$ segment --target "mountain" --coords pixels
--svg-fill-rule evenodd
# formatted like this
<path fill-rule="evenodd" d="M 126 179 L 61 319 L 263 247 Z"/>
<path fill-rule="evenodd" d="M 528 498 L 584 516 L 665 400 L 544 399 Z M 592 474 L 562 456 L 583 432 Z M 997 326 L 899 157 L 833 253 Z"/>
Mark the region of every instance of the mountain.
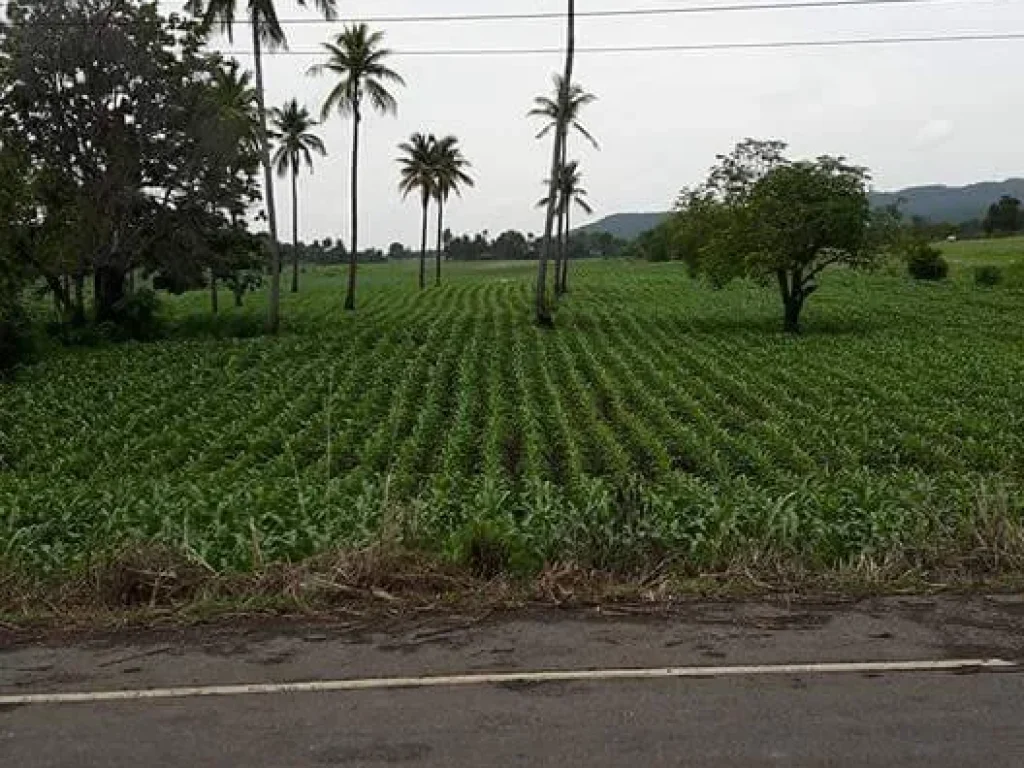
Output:
<path fill-rule="evenodd" d="M 920 216 L 933 222 L 963 223 L 971 220 L 984 218 L 989 206 L 1005 194 L 1024 200 L 1024 178 L 1012 178 L 1001 182 L 982 182 L 960 187 L 937 185 L 912 187 L 892 192 L 872 192 L 869 196 L 873 207 L 883 207 L 902 199 L 901 209 L 905 217 Z M 656 227 L 670 215 L 666 212 L 658 213 L 623 213 L 611 215 L 573 231 L 583 233 L 596 233 L 607 232 L 621 239 L 631 240 Z"/>
<path fill-rule="evenodd" d="M 596 222 L 580 227 L 574 231 L 579 233 L 596 234 L 606 232 L 618 238 L 626 240 L 632 240 L 644 233 L 657 227 L 669 214 L 665 213 L 621 213 L 608 216 Z"/>
<path fill-rule="evenodd" d="M 1024 200 L 1024 178 L 1014 178 L 999 182 L 983 182 L 961 187 L 951 187 L 939 185 L 913 187 L 894 192 L 870 194 L 872 203 L 876 208 L 888 205 L 902 199 L 901 209 L 906 217 L 921 216 L 933 222 L 963 223 L 970 220 L 984 218 L 989 206 L 1003 195 L 1009 195 Z"/>

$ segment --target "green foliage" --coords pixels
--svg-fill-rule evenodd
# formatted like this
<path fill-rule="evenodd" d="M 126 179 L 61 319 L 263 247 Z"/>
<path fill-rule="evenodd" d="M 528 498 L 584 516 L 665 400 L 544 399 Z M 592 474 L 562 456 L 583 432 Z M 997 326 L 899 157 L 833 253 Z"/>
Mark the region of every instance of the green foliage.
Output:
<path fill-rule="evenodd" d="M 1003 271 L 999 266 L 991 265 L 985 265 L 974 268 L 974 280 L 976 285 L 980 287 L 993 287 L 1000 284 L 1003 280 Z"/>
<path fill-rule="evenodd" d="M 563 308 L 558 333 L 540 332 L 530 324 L 530 264 L 451 265 L 449 284 L 417 296 L 411 288 L 416 265 L 404 262 L 365 268 L 365 309 L 355 317 L 337 306 L 344 270 L 309 270 L 304 293 L 286 297 L 287 332 L 278 338 L 236 338 L 262 323 L 265 294 L 210 319 L 204 293 L 168 299 L 161 308 L 171 339 L 153 344 L 66 351 L 19 370 L 0 395 L 0 560 L 26 572 L 66 574 L 131 544 L 153 543 L 224 572 L 393 540 L 494 573 L 495 569 L 530 570 L 555 561 L 628 570 L 666 561 L 695 573 L 764 560 L 820 567 L 884 564 L 913 568 L 985 555 L 978 522 L 990 518 L 992 530 L 1019 530 L 1022 510 L 1024 321 L 1017 292 L 992 292 L 981 302 L 971 285 L 954 282 L 941 292 L 918 290 L 903 277 L 830 273 L 799 343 L 764 331 L 776 325 L 775 293 L 745 281 L 711 292 L 692 282 L 681 265 L 590 261 L 579 264 L 574 300 Z"/>
<path fill-rule="evenodd" d="M 720 287 L 741 276 L 778 284 L 784 307 L 784 330 L 799 332 L 799 317 L 807 297 L 816 291 L 823 271 L 834 266 L 868 267 L 876 264 L 892 229 L 884 219 L 872 214 L 867 193 L 867 169 L 849 165 L 843 158 L 823 156 L 813 161 L 788 161 L 783 154 L 786 144 L 776 141 L 757 141 L 749 139 L 738 144 L 730 155 L 721 155 L 702 187 L 681 192 L 675 214 L 664 224 L 638 241 L 638 252 L 652 260 L 681 259 L 689 265 L 692 274 L 705 273 L 713 285 Z"/>
<path fill-rule="evenodd" d="M 940 250 L 925 242 L 914 242 L 907 245 L 902 254 L 906 261 L 908 273 L 917 280 L 927 280 L 934 281 L 946 279 L 949 269 L 948 262 L 944 259 Z"/>
<path fill-rule="evenodd" d="M 1024 213 L 1021 209 L 1021 201 L 1015 197 L 1008 195 L 1003 195 L 998 202 L 992 204 L 989 208 L 983 223 L 984 232 L 990 235 L 1006 235 L 1016 233 L 1024 229 Z"/>
<path fill-rule="evenodd" d="M 161 327 L 158 317 L 159 301 L 155 292 L 148 289 L 141 289 L 125 296 L 114 307 L 113 323 L 122 337 L 135 340 L 150 340 L 161 336 Z"/>

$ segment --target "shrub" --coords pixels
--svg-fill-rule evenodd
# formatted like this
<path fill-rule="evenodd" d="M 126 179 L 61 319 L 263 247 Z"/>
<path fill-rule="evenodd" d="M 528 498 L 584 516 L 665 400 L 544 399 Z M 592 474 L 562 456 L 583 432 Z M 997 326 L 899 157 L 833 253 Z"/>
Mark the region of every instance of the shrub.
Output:
<path fill-rule="evenodd" d="M 114 306 L 114 323 L 116 327 L 112 335 L 118 337 L 139 340 L 149 340 L 157 337 L 161 331 L 157 312 L 159 305 L 159 301 L 154 291 L 147 289 L 142 289 L 127 295 Z"/>
<path fill-rule="evenodd" d="M 20 304 L 13 301 L 7 302 L 0 300 L 0 372 L 10 369 L 17 363 L 25 359 L 32 350 L 33 346 L 33 337 L 30 319 Z"/>
<path fill-rule="evenodd" d="M 946 278 L 950 267 L 939 250 L 926 243 L 916 243 L 908 247 L 905 255 L 908 272 L 916 280 L 942 280 Z"/>
<path fill-rule="evenodd" d="M 1001 283 L 1003 278 L 1002 270 L 999 267 L 991 265 L 977 267 L 974 272 L 975 284 L 981 287 L 992 287 Z"/>

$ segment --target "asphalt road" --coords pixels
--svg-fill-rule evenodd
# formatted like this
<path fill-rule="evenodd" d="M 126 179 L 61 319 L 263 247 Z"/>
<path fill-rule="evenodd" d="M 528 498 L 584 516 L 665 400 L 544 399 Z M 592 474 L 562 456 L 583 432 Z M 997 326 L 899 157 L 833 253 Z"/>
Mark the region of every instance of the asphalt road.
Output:
<path fill-rule="evenodd" d="M 488 766 L 492 765 L 673 766 L 1015 766 L 1024 766 L 1024 674 L 1011 667 L 995 670 L 770 674 L 540 683 L 489 683 L 411 689 L 184 697 L 160 700 L 58 704 L 0 704 L 0 766 L 268 766 Z M 559 670 L 760 665 L 1000 658 L 1024 663 L 1024 599 L 1006 598 L 873 600 L 839 607 L 765 604 L 691 605 L 657 617 L 618 611 L 534 612 L 500 616 L 433 616 L 371 624 L 335 621 L 300 625 L 282 622 L 78 637 L 11 638 L 0 654 L 0 697 L 42 693 L 155 689 L 169 687 Z"/>

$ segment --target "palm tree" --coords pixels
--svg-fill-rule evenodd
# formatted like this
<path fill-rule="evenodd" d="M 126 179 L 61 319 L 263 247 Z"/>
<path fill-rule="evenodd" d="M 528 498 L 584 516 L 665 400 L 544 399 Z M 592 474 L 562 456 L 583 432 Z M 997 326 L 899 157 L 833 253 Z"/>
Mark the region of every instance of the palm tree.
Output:
<path fill-rule="evenodd" d="M 557 193 L 558 171 L 562 164 L 565 134 L 567 130 L 567 110 L 558 110 L 558 117 L 556 121 L 554 142 L 550 175 L 548 201 L 545 222 L 544 238 L 538 266 L 538 274 L 535 292 L 535 319 L 538 325 L 550 327 L 553 323 L 547 301 L 547 264 L 550 254 L 551 238 L 557 203 Z M 567 42 L 564 73 L 561 82 L 560 103 L 567 103 L 573 73 L 575 49 L 575 0 L 568 0 L 567 15 Z"/>
<path fill-rule="evenodd" d="M 580 134 L 596 149 L 600 148 L 598 143 L 581 122 L 579 118 L 582 109 L 598 99 L 595 95 L 586 91 L 580 84 L 572 83 L 569 88 L 566 98 L 566 107 L 565 114 L 566 124 Z M 554 96 L 538 96 L 534 98 L 535 107 L 528 112 L 529 117 L 546 117 L 546 123 L 535 137 L 539 139 L 546 137 L 552 130 L 556 130 L 560 114 L 559 103 L 561 98 L 563 79 L 561 75 L 556 74 L 553 78 Z"/>
<path fill-rule="evenodd" d="M 577 160 L 564 164 L 561 170 L 560 187 L 559 192 L 560 196 L 559 207 L 564 224 L 562 233 L 564 253 L 561 260 L 561 269 L 556 268 L 555 284 L 557 296 L 567 292 L 567 277 L 569 258 L 569 238 L 571 230 L 571 211 L 574 204 L 588 215 L 594 212 L 587 199 L 588 192 L 580 186 L 581 174 Z"/>
<path fill-rule="evenodd" d="M 553 131 L 557 133 L 559 122 L 564 122 L 565 128 L 563 132 L 558 164 L 563 171 L 566 166 L 569 129 L 573 129 L 582 136 L 596 149 L 600 149 L 598 142 L 580 121 L 580 113 L 584 107 L 596 101 L 597 97 L 587 91 L 579 84 L 570 84 L 563 95 L 563 77 L 556 74 L 553 79 L 554 87 L 554 97 L 540 96 L 534 98 L 535 106 L 528 114 L 529 117 L 543 117 L 547 121 L 537 135 L 538 139 L 546 137 Z M 569 228 L 566 219 L 569 213 L 568 207 L 559 200 L 556 210 L 556 227 L 557 248 L 555 262 L 555 278 L 556 294 L 562 292 L 562 282 L 561 269 L 564 262 Z"/>
<path fill-rule="evenodd" d="M 422 208 L 422 226 L 419 283 L 420 290 L 425 289 L 425 272 L 429 201 L 434 194 L 436 178 L 436 153 L 437 139 L 432 135 L 426 135 L 418 132 L 411 135 L 409 140 L 399 145 L 399 149 L 404 155 L 397 160 L 401 164 L 399 189 L 405 199 L 412 191 L 419 191 Z"/>
<path fill-rule="evenodd" d="M 278 147 L 273 160 L 280 177 L 291 175 L 293 210 L 292 224 L 293 228 L 292 279 L 291 292 L 298 293 L 298 200 L 297 179 L 303 161 L 312 173 L 314 152 L 322 156 L 327 154 L 326 149 L 321 139 L 310 130 L 318 124 L 304 107 L 300 107 L 295 98 L 286 103 L 283 109 L 275 108 L 272 112 L 274 127 L 274 135 L 278 142 Z"/>
<path fill-rule="evenodd" d="M 329 58 L 326 62 L 311 69 L 310 74 L 329 72 L 338 77 L 338 82 L 329 94 L 322 108 L 322 120 L 335 109 L 343 116 L 351 115 L 353 119 L 351 190 L 351 239 L 349 277 L 345 306 L 347 310 L 355 310 L 356 267 L 358 248 L 358 158 L 359 132 L 364 96 L 372 107 L 381 114 L 397 113 L 397 102 L 385 85 L 391 83 L 404 86 L 404 79 L 384 63 L 393 52 L 380 46 L 385 33 L 379 31 L 371 32 L 366 23 L 347 27 L 332 43 L 323 44 Z"/>
<path fill-rule="evenodd" d="M 240 173 L 248 175 L 256 173 L 259 167 L 259 123 L 257 109 L 257 97 L 250 72 L 241 70 L 237 62 L 229 61 L 215 68 L 209 104 L 209 118 L 218 125 L 206 133 L 221 142 L 218 151 L 228 176 L 233 177 Z M 218 277 L 216 267 L 211 266 L 210 271 L 211 302 L 213 314 L 218 313 Z M 229 211 L 234 225 L 246 213 L 243 206 Z"/>
<path fill-rule="evenodd" d="M 286 36 L 278 18 L 275 0 L 247 0 L 249 23 L 252 29 L 252 38 L 259 126 L 259 139 L 261 160 L 264 170 L 266 209 L 270 238 L 271 260 L 271 285 L 267 327 L 269 332 L 277 333 L 280 323 L 280 276 L 281 266 L 271 163 L 262 61 L 262 47 L 265 43 L 270 51 L 286 45 Z M 187 0 L 185 10 L 201 19 L 202 26 L 209 30 L 217 23 L 232 41 L 239 0 Z M 328 21 L 336 18 L 336 0 L 295 0 L 300 7 L 306 7 L 309 1 Z"/>
<path fill-rule="evenodd" d="M 475 183 L 465 170 L 471 166 L 463 155 L 458 145 L 458 140 L 455 136 L 449 135 L 436 141 L 434 148 L 434 183 L 433 194 L 438 206 L 436 269 L 436 285 L 441 285 L 441 264 L 444 212 L 444 208 L 451 191 L 461 196 L 461 186 L 473 187 Z"/>
<path fill-rule="evenodd" d="M 574 203 L 586 213 L 593 213 L 587 198 L 587 191 L 580 186 L 581 175 L 577 161 L 572 161 L 562 166 L 560 170 L 557 191 L 558 196 L 556 208 L 556 216 L 558 228 L 556 235 L 558 241 L 555 262 L 555 291 L 558 296 L 567 290 L 566 274 L 567 270 L 571 207 Z M 537 203 L 538 207 L 547 208 L 550 198 L 544 197 Z M 545 180 L 545 185 L 550 185 L 550 180 Z"/>

